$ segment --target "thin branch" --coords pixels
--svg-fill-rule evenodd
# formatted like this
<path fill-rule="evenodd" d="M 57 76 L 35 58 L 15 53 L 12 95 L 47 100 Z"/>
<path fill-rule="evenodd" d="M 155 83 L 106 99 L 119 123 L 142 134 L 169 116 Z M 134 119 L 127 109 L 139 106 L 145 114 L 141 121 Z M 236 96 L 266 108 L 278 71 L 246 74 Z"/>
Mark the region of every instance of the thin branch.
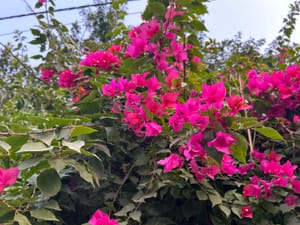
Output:
<path fill-rule="evenodd" d="M 133 164 L 132 164 L 123 180 L 122 181 L 122 182 L 118 189 L 114 195 L 112 203 L 113 205 L 117 199 L 117 198 L 123 187 L 125 183 L 129 177 L 131 173 L 131 172 L 135 165 Z"/>
<path fill-rule="evenodd" d="M 8 51 L 10 55 L 18 61 L 24 68 L 25 69 L 31 74 L 35 73 L 34 72 L 31 67 L 30 67 L 26 64 L 13 53 L 8 47 L 1 42 L 0 41 L 0 45 Z"/>

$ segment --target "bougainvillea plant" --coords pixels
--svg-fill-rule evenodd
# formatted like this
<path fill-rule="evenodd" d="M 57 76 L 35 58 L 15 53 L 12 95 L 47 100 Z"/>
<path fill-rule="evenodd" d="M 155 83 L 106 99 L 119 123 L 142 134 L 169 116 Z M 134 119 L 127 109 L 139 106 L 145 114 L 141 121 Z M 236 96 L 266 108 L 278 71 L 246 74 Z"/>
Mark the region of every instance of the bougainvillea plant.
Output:
<path fill-rule="evenodd" d="M 121 46 L 117 56 L 109 51 L 100 51 L 91 53 L 81 61 L 80 66 L 92 67 L 105 72 L 120 74 L 118 78 L 112 79 L 109 83 L 102 86 L 102 93 L 112 99 L 113 103 L 112 111 L 120 116 L 121 120 L 139 137 L 175 136 L 182 136 L 186 139 L 185 143 L 174 148 L 171 153 L 156 163 L 162 166 L 165 173 L 185 167 L 199 183 L 207 179 L 215 180 L 217 176 L 240 176 L 242 187 L 242 193 L 245 198 L 245 206 L 241 207 L 241 218 L 252 218 L 251 199 L 272 199 L 277 189 L 284 189 L 292 194 L 285 196 L 289 205 L 297 205 L 296 194 L 299 194 L 300 183 L 295 173 L 297 166 L 274 149 L 264 151 L 257 146 L 251 140 L 247 141 L 238 131 L 256 132 L 271 139 L 284 141 L 283 137 L 273 128 L 265 126 L 271 120 L 286 117 L 287 110 L 295 112 L 299 107 L 299 89 L 300 67 L 296 65 L 288 66 L 285 71 L 278 71 L 258 73 L 254 70 L 247 72 L 247 83 L 241 83 L 240 95 L 232 94 L 226 90 L 226 85 L 223 80 L 215 81 L 209 84 L 203 83 L 199 92 L 190 89 L 187 76 L 187 65 L 201 63 L 194 58 L 190 51 L 196 46 L 184 42 L 176 33 L 181 28 L 174 22 L 173 18 L 184 14 L 178 5 L 171 3 L 167 9 L 163 23 L 159 23 L 155 17 L 139 26 L 135 27 L 129 32 L 129 44 L 124 49 L 124 60 L 147 57 L 149 61 L 148 69 L 145 65 L 144 71 L 122 76 L 122 72 L 117 70 L 122 67 L 120 57 Z M 258 98 L 270 106 L 268 110 L 263 113 L 256 110 L 255 102 L 243 96 L 247 92 L 254 98 Z M 294 121 L 285 121 L 286 126 L 292 125 L 298 116 L 294 114 Z M 250 152 L 247 146 L 249 141 Z M 246 202 L 249 197 L 249 206 Z"/>
<path fill-rule="evenodd" d="M 233 224 L 297 224 L 300 188 L 300 181 L 297 163 L 299 154 L 300 66 L 296 64 L 286 65 L 282 69 L 264 66 L 264 70 L 255 68 L 238 72 L 231 66 L 224 75 L 208 69 L 203 61 L 202 48 L 196 33 L 204 29 L 199 16 L 206 12 L 205 1 L 150 1 L 143 16 L 144 22 L 130 30 L 127 37 L 116 36 L 115 43 L 94 51 L 85 51 L 76 65 L 52 65 L 46 61 L 47 66 L 41 68 L 41 78 L 49 88 L 58 87 L 67 94 L 66 100 L 72 103 L 73 114 L 62 118 L 21 115 L 15 120 L 26 125 L 28 129 L 18 127 L 18 132 L 12 129 L 17 125 L 9 123 L 3 132 L 0 147 L 4 149 L 10 165 L 19 166 L 0 170 L 0 190 L 3 194 L 0 205 L 5 211 L 2 216 L 4 221 L 14 221 L 22 225 L 44 223 L 71 224 L 87 221 L 90 225 L 161 224 L 202 224 L 206 225 Z M 248 68 L 253 62 L 238 64 L 239 68 Z M 21 190 L 25 193 L 21 197 L 12 197 Z"/>

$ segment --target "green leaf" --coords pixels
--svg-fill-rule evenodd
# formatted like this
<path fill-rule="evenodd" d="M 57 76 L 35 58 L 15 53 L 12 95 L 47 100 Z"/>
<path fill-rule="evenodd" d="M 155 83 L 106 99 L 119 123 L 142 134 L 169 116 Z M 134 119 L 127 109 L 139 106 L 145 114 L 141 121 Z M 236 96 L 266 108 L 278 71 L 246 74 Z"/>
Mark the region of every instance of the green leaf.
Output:
<path fill-rule="evenodd" d="M 20 125 L 21 124 L 14 123 L 10 123 L 9 125 L 12 130 L 17 133 L 21 133 L 25 132 L 23 133 L 30 131 L 29 129 L 25 127 Z"/>
<path fill-rule="evenodd" d="M 27 160 L 26 160 L 18 165 L 18 168 L 21 170 L 27 169 L 33 167 L 37 165 L 43 160 L 45 159 L 41 157 L 36 157 L 38 158 L 31 158 Z"/>
<path fill-rule="evenodd" d="M 143 16 L 145 20 L 149 20 L 153 17 L 159 18 L 164 17 L 166 9 L 165 5 L 160 2 L 154 1 L 156 2 L 152 2 L 148 1 L 148 4 L 144 12 Z"/>
<path fill-rule="evenodd" d="M 61 211 L 61 209 L 57 201 L 56 201 L 52 199 L 50 201 L 46 202 L 43 206 L 44 208 L 51 209 L 58 211 Z"/>
<path fill-rule="evenodd" d="M 27 142 L 28 138 L 27 136 L 10 136 L 12 137 L 8 137 L 4 139 L 3 140 L 12 147 L 12 149 L 16 150 L 17 149 L 18 149 Z"/>
<path fill-rule="evenodd" d="M 264 136 L 275 140 L 279 140 L 284 141 L 284 139 L 280 134 L 279 132 L 274 129 L 270 127 L 258 127 L 260 128 L 256 128 L 256 131 L 263 135 Z"/>
<path fill-rule="evenodd" d="M 75 121 L 75 119 L 65 118 L 50 117 L 49 120 L 48 124 L 47 122 L 47 127 L 51 127 L 60 126 L 72 125 Z"/>
<path fill-rule="evenodd" d="M 80 152 L 81 148 L 85 145 L 85 142 L 81 140 L 79 140 L 72 142 L 68 142 L 63 140 L 62 143 L 62 145 L 67 147 L 72 150 L 74 150 L 79 153 L 81 153 L 81 150 Z"/>
<path fill-rule="evenodd" d="M 235 130 L 238 130 L 252 128 L 260 126 L 262 126 L 262 124 L 256 119 L 258 118 L 250 117 L 231 117 L 229 118 L 233 121 L 232 122 L 231 128 Z"/>
<path fill-rule="evenodd" d="M 96 149 L 101 151 L 105 153 L 107 156 L 111 157 L 109 148 L 106 146 L 102 144 L 94 143 L 93 146 L 95 146 Z"/>
<path fill-rule="evenodd" d="M 229 209 L 228 207 L 223 205 L 220 205 L 218 206 L 220 210 L 224 213 L 227 218 L 229 218 L 229 217 L 231 213 L 230 207 Z"/>
<path fill-rule="evenodd" d="M 42 141 L 44 143 L 49 146 L 51 145 L 51 143 L 55 137 L 55 132 L 53 131 L 50 131 L 41 133 L 37 133 L 33 134 L 35 133 L 30 134 L 31 137 L 38 140 Z"/>
<path fill-rule="evenodd" d="M 81 135 L 93 133 L 97 131 L 97 130 L 94 129 L 89 127 L 83 126 L 76 126 L 73 130 L 71 134 L 72 137 Z"/>
<path fill-rule="evenodd" d="M 199 191 L 196 191 L 197 198 L 202 201 L 207 200 L 208 200 L 208 197 L 206 192 L 202 190 L 197 190 Z"/>
<path fill-rule="evenodd" d="M 114 214 L 115 216 L 122 217 L 122 216 L 125 217 L 127 216 L 128 212 L 132 211 L 135 207 L 136 206 L 132 203 L 128 203 L 130 204 L 125 205 L 121 210 Z"/>
<path fill-rule="evenodd" d="M 81 164 L 78 162 L 74 160 L 66 160 L 65 162 L 68 164 L 72 166 L 78 171 L 81 178 L 90 183 L 93 185 L 94 185 L 93 177 L 91 173 L 90 174 L 86 167 L 86 166 Z"/>
<path fill-rule="evenodd" d="M 31 143 L 27 143 L 23 145 L 19 151 L 17 151 L 18 153 L 29 152 L 39 152 L 48 151 L 52 148 L 46 146 L 44 143 L 40 142 L 33 142 Z"/>
<path fill-rule="evenodd" d="M 248 150 L 248 143 L 244 136 L 241 135 L 237 133 L 233 132 L 231 132 L 232 136 L 234 137 L 236 141 L 235 144 L 230 147 L 231 152 L 235 159 L 236 159 L 243 163 L 246 163 L 246 157 Z"/>
<path fill-rule="evenodd" d="M 208 196 L 210 201 L 212 205 L 212 207 L 213 207 L 222 203 L 222 199 L 219 193 L 215 190 L 209 190 Z"/>
<path fill-rule="evenodd" d="M 0 221 L 1 225 L 2 223 L 6 224 L 8 222 L 12 220 L 15 214 L 15 211 L 8 207 L 7 204 L 6 204 L 1 201 L 0 202 Z"/>
<path fill-rule="evenodd" d="M 131 212 L 129 215 L 129 217 L 138 222 L 140 222 L 141 214 L 142 216 L 141 211 L 133 211 L 135 212 Z"/>
<path fill-rule="evenodd" d="M 54 214 L 50 211 L 46 209 L 34 209 L 36 210 L 31 210 L 30 213 L 32 217 L 42 220 L 49 221 L 59 221 Z"/>
<path fill-rule="evenodd" d="M 62 159 L 60 158 L 56 158 L 58 159 L 49 159 L 48 161 L 52 168 L 54 168 L 59 172 L 61 171 L 67 166 L 66 162 Z"/>
<path fill-rule="evenodd" d="M 5 142 L 0 140 L 0 147 L 6 151 L 7 153 L 11 148 L 11 146 Z"/>
<path fill-rule="evenodd" d="M 93 175 L 94 181 L 98 186 L 100 185 L 99 180 L 104 177 L 105 173 L 104 170 L 103 162 L 98 158 L 92 157 L 94 158 L 90 158 L 88 162 L 87 167 L 90 173 Z"/>
<path fill-rule="evenodd" d="M 61 128 L 63 129 L 58 129 L 57 132 L 57 139 L 60 140 L 62 139 L 67 140 L 70 138 L 71 133 L 72 129 L 70 128 Z"/>
<path fill-rule="evenodd" d="M 14 221 L 18 222 L 19 225 L 31 225 L 31 224 L 27 217 L 17 212 L 16 213 L 14 219 Z"/>
<path fill-rule="evenodd" d="M 241 218 L 241 209 L 236 207 L 232 207 L 231 210 L 234 214 L 240 218 Z"/>
<path fill-rule="evenodd" d="M 38 187 L 43 193 L 44 194 L 49 197 L 56 195 L 60 190 L 61 188 L 61 181 L 59 176 L 56 170 L 54 169 L 50 169 L 43 171 L 37 178 L 37 185 Z"/>

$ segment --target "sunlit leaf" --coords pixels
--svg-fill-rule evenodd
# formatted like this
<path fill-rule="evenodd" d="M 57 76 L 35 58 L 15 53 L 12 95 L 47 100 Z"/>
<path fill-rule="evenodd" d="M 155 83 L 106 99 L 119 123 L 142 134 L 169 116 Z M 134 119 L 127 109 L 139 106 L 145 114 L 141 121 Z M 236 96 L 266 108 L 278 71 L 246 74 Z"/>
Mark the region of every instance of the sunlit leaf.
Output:
<path fill-rule="evenodd" d="M 23 145 L 19 151 L 17 151 L 18 153 L 29 152 L 41 152 L 48 151 L 52 148 L 51 147 L 47 147 L 44 143 L 40 142 L 34 142 L 30 143 L 27 143 Z"/>

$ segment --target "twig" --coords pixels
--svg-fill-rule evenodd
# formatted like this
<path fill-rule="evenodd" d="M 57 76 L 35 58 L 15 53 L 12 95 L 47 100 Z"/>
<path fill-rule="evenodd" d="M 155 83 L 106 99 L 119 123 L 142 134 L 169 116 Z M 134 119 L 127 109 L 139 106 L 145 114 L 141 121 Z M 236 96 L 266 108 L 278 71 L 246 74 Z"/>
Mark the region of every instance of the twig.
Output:
<path fill-rule="evenodd" d="M 112 204 L 114 204 L 116 200 L 124 185 L 127 180 L 128 179 L 131 172 L 135 165 L 133 164 L 132 164 L 123 180 L 122 181 L 122 182 L 118 189 L 114 195 L 113 199 Z"/>
<path fill-rule="evenodd" d="M 24 68 L 25 69 L 31 74 L 35 73 L 34 72 L 31 67 L 30 67 L 27 65 L 12 52 L 8 47 L 1 42 L 0 41 L 0 45 L 6 49 L 4 50 L 7 50 L 11 56 L 17 60 Z"/>

